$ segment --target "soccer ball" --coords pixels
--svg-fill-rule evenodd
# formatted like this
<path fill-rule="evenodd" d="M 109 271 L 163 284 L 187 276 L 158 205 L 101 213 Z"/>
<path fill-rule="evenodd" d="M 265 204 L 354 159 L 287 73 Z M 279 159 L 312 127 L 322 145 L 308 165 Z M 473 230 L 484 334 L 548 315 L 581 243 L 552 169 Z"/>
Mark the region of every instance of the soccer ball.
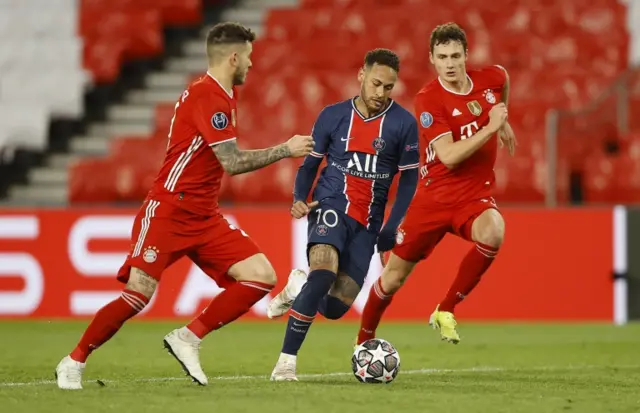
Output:
<path fill-rule="evenodd" d="M 360 382 L 367 383 L 390 383 L 395 379 L 399 371 L 400 365 L 400 357 L 397 351 L 392 344 L 382 339 L 376 338 L 365 341 L 361 344 L 356 346 L 352 358 L 352 370 L 355 376 Z"/>

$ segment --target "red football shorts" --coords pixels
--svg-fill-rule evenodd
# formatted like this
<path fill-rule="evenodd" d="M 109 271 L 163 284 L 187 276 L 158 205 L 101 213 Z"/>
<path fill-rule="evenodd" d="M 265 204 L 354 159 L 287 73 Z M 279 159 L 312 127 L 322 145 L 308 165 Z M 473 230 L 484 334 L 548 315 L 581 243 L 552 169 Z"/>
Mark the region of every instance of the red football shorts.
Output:
<path fill-rule="evenodd" d="M 471 234 L 472 225 L 475 219 L 487 209 L 498 209 L 494 199 L 490 197 L 467 202 L 457 205 L 449 205 L 445 206 L 428 203 L 415 202 L 411 204 L 402 223 L 399 228 L 393 253 L 406 261 L 417 262 L 428 257 L 436 246 L 447 233 L 452 233 L 468 241 L 472 241 Z"/>
<path fill-rule="evenodd" d="M 221 214 L 210 217 L 204 217 L 191 213 L 167 203 L 148 199 L 142 206 L 135 218 L 132 230 L 131 249 L 125 262 L 118 272 L 117 279 L 125 284 L 128 280 L 131 267 L 136 267 L 160 281 L 163 271 L 185 255 L 222 288 L 227 288 L 235 280 L 227 274 L 228 269 L 234 264 L 260 252 L 259 247 L 241 230 L 231 225 Z"/>

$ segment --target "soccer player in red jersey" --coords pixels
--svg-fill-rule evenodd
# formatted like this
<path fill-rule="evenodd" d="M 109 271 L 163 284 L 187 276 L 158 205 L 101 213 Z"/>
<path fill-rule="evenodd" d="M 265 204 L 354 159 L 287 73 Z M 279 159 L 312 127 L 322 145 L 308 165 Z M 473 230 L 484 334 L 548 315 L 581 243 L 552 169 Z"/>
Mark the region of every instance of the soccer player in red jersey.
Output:
<path fill-rule="evenodd" d="M 135 218 L 132 231 L 132 247 L 117 277 L 125 286 L 121 295 L 98 311 L 74 350 L 59 363 L 56 369 L 57 385 L 63 389 L 82 389 L 82 375 L 88 355 L 110 339 L 126 321 L 144 309 L 153 295 L 165 269 L 184 256 L 188 257 L 225 290 L 214 298 L 202 313 L 187 325 L 166 335 L 163 344 L 191 378 L 200 385 L 207 385 L 207 377 L 200 366 L 199 355 L 200 342 L 209 333 L 233 321 L 245 313 L 271 290 L 276 282 L 275 272 L 269 261 L 247 234 L 227 222 L 217 206 L 220 183 L 224 172 L 234 175 L 253 171 L 288 157 L 301 157 L 310 153 L 314 146 L 313 137 L 296 135 L 286 142 L 270 148 L 258 150 L 240 150 L 237 145 L 237 85 L 243 84 L 251 64 L 250 57 L 255 36 L 252 31 L 236 23 L 220 23 L 212 28 L 207 37 L 208 72 L 188 86 L 176 103 L 164 163 L 144 203 Z"/>
<path fill-rule="evenodd" d="M 492 187 L 494 183 L 494 167 L 499 139 L 513 153 L 516 143 L 514 134 L 507 122 L 507 106 L 509 83 L 507 72 L 499 65 L 476 70 L 466 70 L 467 42 L 465 32 L 455 23 L 440 25 L 432 32 L 430 40 L 430 57 L 439 77 L 422 88 L 415 98 L 415 112 L 419 122 L 422 158 L 421 181 L 405 217 L 397 232 L 396 243 L 382 274 L 371 289 L 362 316 L 357 342 L 361 343 L 375 337 L 375 331 L 385 310 L 391 302 L 394 294 L 402 285 L 417 263 L 427 257 L 448 232 L 475 243 L 463 260 L 453 284 L 430 318 L 431 327 L 439 330 L 442 339 L 456 344 L 460 340 L 454 315 L 455 308 L 473 289 L 494 260 L 503 241 L 505 228 L 503 219 L 492 196 Z"/>

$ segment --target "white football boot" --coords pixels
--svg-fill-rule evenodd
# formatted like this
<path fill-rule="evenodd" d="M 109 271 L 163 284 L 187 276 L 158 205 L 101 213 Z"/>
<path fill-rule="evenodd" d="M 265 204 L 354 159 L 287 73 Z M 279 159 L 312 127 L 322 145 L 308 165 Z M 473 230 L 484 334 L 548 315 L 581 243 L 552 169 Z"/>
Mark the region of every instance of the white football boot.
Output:
<path fill-rule="evenodd" d="M 182 327 L 171 332 L 164 337 L 164 346 L 173 357 L 179 362 L 185 373 L 193 379 L 193 381 L 203 386 L 208 384 L 208 380 L 200 364 L 199 355 L 200 344 L 202 340 L 198 337 L 186 327 Z"/>
<path fill-rule="evenodd" d="M 281 353 L 277 363 L 272 372 L 270 379 L 272 381 L 298 381 L 296 374 L 296 366 L 297 356 Z"/>
<path fill-rule="evenodd" d="M 270 301 L 268 306 L 267 313 L 268 318 L 273 319 L 283 316 L 291 307 L 294 301 L 300 292 L 307 280 L 307 275 L 303 270 L 297 269 L 293 269 L 289 275 L 287 283 L 277 296 Z"/>
<path fill-rule="evenodd" d="M 57 366 L 55 371 L 55 375 L 59 389 L 71 390 L 78 390 L 82 389 L 82 374 L 86 364 L 74 360 L 69 356 L 65 356 Z"/>

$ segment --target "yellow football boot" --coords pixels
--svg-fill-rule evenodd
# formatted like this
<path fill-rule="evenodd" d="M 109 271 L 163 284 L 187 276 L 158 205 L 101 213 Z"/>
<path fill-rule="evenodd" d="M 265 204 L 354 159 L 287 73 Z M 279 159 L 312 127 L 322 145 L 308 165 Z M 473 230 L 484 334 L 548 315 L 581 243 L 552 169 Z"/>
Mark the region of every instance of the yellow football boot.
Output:
<path fill-rule="evenodd" d="M 458 344 L 460 342 L 460 338 L 456 328 L 457 323 L 454 316 L 451 312 L 443 311 L 439 311 L 439 304 L 431 315 L 429 322 L 433 329 L 436 329 L 440 331 L 441 339 L 454 344 Z"/>

